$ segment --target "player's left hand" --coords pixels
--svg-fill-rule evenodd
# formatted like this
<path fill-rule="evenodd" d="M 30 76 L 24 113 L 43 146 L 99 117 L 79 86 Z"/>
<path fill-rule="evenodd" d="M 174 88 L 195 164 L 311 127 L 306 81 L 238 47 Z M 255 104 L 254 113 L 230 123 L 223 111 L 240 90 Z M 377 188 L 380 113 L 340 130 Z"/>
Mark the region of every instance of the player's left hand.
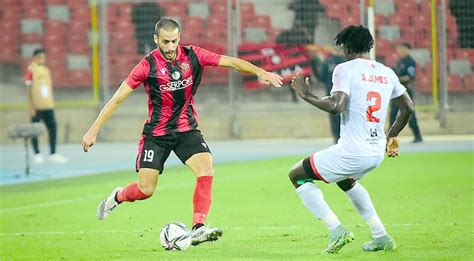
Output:
<path fill-rule="evenodd" d="M 267 85 L 272 85 L 275 87 L 281 87 L 283 83 L 282 81 L 283 79 L 280 75 L 273 73 L 269 72 L 265 72 L 257 76 L 260 83 Z"/>
<path fill-rule="evenodd" d="M 299 96 L 303 98 L 309 95 L 310 86 L 310 82 L 308 77 L 304 78 L 302 75 L 298 74 L 298 75 L 292 78 L 291 82 L 291 86 Z"/>
<path fill-rule="evenodd" d="M 388 138 L 386 149 L 386 150 L 388 157 L 398 157 L 399 155 L 400 144 L 398 139 L 395 137 L 390 137 L 392 138 Z"/>

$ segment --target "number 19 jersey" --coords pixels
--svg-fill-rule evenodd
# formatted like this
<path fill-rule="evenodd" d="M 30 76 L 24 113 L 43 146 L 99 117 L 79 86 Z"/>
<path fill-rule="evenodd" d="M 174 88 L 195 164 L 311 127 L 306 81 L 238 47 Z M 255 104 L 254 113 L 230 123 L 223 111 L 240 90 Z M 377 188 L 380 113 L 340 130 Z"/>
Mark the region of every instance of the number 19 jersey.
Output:
<path fill-rule="evenodd" d="M 406 90 L 404 86 L 400 84 L 399 80 L 393 70 L 378 62 L 361 58 L 357 58 L 337 65 L 333 72 L 332 80 L 333 82 L 331 93 L 339 91 L 346 93 L 349 97 L 347 105 L 341 115 L 340 138 L 336 146 L 341 148 L 341 153 L 353 156 L 370 156 L 383 155 L 385 151 L 386 141 L 386 136 L 384 130 L 384 126 L 388 107 L 390 100 L 398 97 L 404 94 Z"/>

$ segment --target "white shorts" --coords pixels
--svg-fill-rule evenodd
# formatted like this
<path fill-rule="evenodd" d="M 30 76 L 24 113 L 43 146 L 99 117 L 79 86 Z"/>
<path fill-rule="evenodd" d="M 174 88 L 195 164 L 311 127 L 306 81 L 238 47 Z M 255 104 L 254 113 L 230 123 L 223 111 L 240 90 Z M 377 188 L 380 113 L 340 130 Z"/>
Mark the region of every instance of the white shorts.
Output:
<path fill-rule="evenodd" d="M 370 156 L 360 156 L 344 155 L 341 151 L 340 147 L 333 145 L 333 146 L 315 153 L 309 157 L 311 168 L 316 176 L 323 181 L 327 183 L 336 182 L 350 178 L 358 180 L 365 176 L 369 172 L 380 165 L 384 159 L 384 155 Z"/>

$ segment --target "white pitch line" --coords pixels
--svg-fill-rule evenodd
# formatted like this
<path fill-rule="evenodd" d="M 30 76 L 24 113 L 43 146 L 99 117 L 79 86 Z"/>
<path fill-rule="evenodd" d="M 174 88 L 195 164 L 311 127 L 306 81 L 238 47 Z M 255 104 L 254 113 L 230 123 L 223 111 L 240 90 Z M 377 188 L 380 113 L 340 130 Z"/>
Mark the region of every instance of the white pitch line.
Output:
<path fill-rule="evenodd" d="M 136 229 L 132 230 L 103 230 L 81 231 L 50 231 L 28 232 L 22 232 L 0 233 L 0 237 L 30 236 L 47 236 L 68 235 L 101 234 L 133 233 L 147 233 L 153 231 L 150 229 Z M 236 230 L 234 231 L 243 230 L 265 230 L 269 231 L 274 230 L 291 230 L 308 229 L 308 228 L 317 230 L 313 227 L 303 226 L 289 226 L 285 227 L 277 226 L 265 226 L 263 227 L 223 227 L 222 230 Z M 435 226 L 440 227 L 453 226 L 457 226 L 470 225 L 466 223 L 435 223 L 427 224 L 413 223 L 414 224 L 407 223 L 404 224 L 386 224 L 386 226 L 391 227 L 414 227 Z M 365 227 L 365 224 L 357 224 L 355 225 L 348 225 L 345 227 Z"/>
<path fill-rule="evenodd" d="M 60 205 L 63 205 L 91 199 L 105 198 L 108 194 L 105 193 L 100 195 L 86 196 L 79 197 L 65 200 L 54 201 L 36 204 L 18 207 L 0 209 L 0 215 L 3 214 L 12 212 L 28 210 L 38 208 L 42 208 Z M 162 186 L 157 189 L 160 191 L 173 189 L 177 189 L 190 186 L 192 186 L 188 184 L 175 184 L 177 185 L 172 185 Z"/>
<path fill-rule="evenodd" d="M 42 208 L 47 207 L 59 205 L 68 204 L 91 199 L 95 198 L 104 197 L 104 195 L 94 195 L 96 196 L 91 196 L 81 197 L 64 200 L 54 201 L 36 204 L 18 207 L 0 209 L 0 214 L 8 213 L 13 212 L 27 210 L 38 208 Z"/>

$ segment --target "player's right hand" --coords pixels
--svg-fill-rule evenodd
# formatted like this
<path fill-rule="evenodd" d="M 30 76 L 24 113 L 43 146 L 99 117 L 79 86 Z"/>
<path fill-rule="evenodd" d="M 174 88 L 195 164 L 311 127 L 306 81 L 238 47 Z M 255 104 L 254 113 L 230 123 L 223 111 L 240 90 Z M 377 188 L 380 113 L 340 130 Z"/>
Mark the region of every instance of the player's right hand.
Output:
<path fill-rule="evenodd" d="M 267 85 L 272 85 L 275 87 L 281 87 L 283 83 L 283 79 L 280 75 L 273 73 L 269 72 L 265 72 L 257 76 L 260 83 Z"/>
<path fill-rule="evenodd" d="M 96 142 L 97 134 L 92 133 L 90 130 L 83 136 L 81 143 L 83 148 L 84 153 L 85 152 L 88 152 L 89 148 L 93 146 Z"/>
<path fill-rule="evenodd" d="M 386 149 L 388 157 L 398 157 L 399 155 L 400 144 L 398 139 L 395 137 L 391 137 L 389 138 L 388 139 Z"/>

